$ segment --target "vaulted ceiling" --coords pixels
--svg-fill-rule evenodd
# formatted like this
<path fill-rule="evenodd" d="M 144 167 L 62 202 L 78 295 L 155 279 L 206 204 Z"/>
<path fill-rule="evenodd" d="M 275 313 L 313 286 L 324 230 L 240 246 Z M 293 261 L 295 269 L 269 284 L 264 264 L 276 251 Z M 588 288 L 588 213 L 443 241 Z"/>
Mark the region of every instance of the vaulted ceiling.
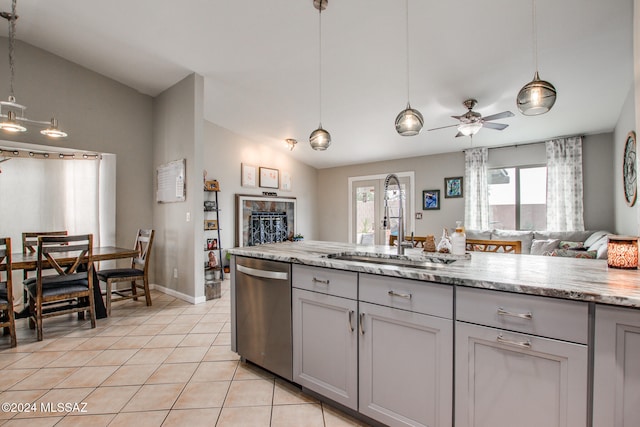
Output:
<path fill-rule="evenodd" d="M 536 0 L 538 31 L 538 59 L 541 78 L 554 84 L 559 93 L 555 107 L 547 114 L 528 118 L 518 113 L 515 103 L 516 93 L 534 74 L 531 0 L 409 0 L 409 69 L 411 106 L 422 112 L 426 125 L 419 136 L 403 137 L 396 134 L 393 120 L 407 104 L 406 8 L 404 0 L 331 0 L 322 15 L 322 126 L 332 134 L 332 145 L 325 153 L 311 150 L 307 137 L 319 124 L 319 16 L 311 0 L 183 0 L 176 2 L 149 0 L 78 1 L 74 0 L 19 0 L 17 38 L 58 55 L 154 97 L 192 72 L 205 76 L 205 118 L 244 137 L 286 152 L 285 138 L 295 138 L 300 143 L 290 155 L 317 168 L 462 150 L 471 146 L 489 146 L 531 142 L 566 135 L 599 133 L 613 130 L 633 81 L 633 0 Z M 476 111 L 485 116 L 510 109 L 516 116 L 498 121 L 510 125 L 503 131 L 483 129 L 473 138 L 455 138 L 456 127 L 432 131 L 426 129 L 456 124 L 451 116 L 465 113 L 464 99 L 477 98 Z M 0 10 L 10 11 L 10 0 L 0 0 Z"/>

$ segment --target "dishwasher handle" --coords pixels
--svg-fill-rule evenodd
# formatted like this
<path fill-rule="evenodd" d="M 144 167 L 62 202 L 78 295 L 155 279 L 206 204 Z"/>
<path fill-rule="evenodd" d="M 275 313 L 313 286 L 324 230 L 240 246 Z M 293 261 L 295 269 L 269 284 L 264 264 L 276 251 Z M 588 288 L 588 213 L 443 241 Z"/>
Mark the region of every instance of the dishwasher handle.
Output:
<path fill-rule="evenodd" d="M 237 264 L 236 268 L 238 271 L 248 275 L 262 278 L 271 279 L 284 280 L 288 280 L 288 272 L 281 272 L 265 270 L 257 269 Z"/>

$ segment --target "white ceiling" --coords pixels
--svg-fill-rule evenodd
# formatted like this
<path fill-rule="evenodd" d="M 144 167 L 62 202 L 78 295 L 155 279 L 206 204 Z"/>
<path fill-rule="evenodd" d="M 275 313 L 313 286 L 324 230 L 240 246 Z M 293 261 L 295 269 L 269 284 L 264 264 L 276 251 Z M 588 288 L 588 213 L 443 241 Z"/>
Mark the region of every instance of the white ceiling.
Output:
<path fill-rule="evenodd" d="M 534 76 L 531 6 L 530 0 L 409 0 L 411 104 L 426 118 L 422 134 L 411 138 L 396 135 L 394 118 L 407 105 L 405 0 L 331 0 L 322 15 L 322 126 L 332 134 L 332 145 L 325 153 L 311 150 L 307 137 L 319 124 L 318 39 L 318 13 L 310 0 L 183 0 L 179 1 L 137 0 L 18 0 L 17 38 L 154 96 L 194 71 L 205 77 L 205 118 L 242 136 L 286 152 L 284 138 L 296 138 L 300 143 L 290 155 L 317 168 L 454 151 L 474 146 L 489 146 L 531 142 L 559 136 L 612 131 L 633 81 L 632 38 L 633 0 L 537 0 L 539 63 L 540 77 L 556 85 L 559 99 L 549 113 L 531 118 L 520 115 L 514 103 L 518 90 Z M 426 129 L 457 123 L 449 116 L 466 112 L 462 102 L 471 96 L 479 101 L 475 110 L 485 116 L 510 109 L 517 116 L 497 121 L 510 125 L 505 131 L 483 129 L 473 138 L 455 138 L 455 127 L 430 132 Z M 11 0 L 0 0 L 0 10 L 10 11 Z"/>

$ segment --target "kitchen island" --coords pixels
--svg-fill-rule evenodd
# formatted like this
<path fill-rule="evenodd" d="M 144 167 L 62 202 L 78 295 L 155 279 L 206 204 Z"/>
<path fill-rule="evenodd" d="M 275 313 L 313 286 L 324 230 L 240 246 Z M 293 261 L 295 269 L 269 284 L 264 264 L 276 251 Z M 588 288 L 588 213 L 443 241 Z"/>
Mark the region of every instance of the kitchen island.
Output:
<path fill-rule="evenodd" d="M 430 260 L 424 255 L 395 256 L 395 248 L 327 242 L 307 241 L 231 249 L 233 268 L 237 257 L 259 258 L 292 265 L 293 381 L 359 414 L 388 425 L 525 426 L 600 426 L 625 425 L 640 415 L 638 382 L 640 378 L 640 280 L 639 271 L 609 269 L 605 261 L 508 254 L 472 253 L 470 257 L 447 264 L 438 259 Z M 234 315 L 236 279 L 232 269 L 232 345 L 238 323 Z M 338 258 L 342 255 L 376 255 L 376 262 L 351 261 Z M 419 267 L 386 264 L 384 259 L 422 261 Z"/>

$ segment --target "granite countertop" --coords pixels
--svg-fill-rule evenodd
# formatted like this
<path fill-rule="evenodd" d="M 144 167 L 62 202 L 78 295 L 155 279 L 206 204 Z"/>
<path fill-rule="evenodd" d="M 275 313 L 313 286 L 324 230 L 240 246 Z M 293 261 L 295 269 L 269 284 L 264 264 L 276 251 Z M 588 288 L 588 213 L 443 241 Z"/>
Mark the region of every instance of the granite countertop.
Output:
<path fill-rule="evenodd" d="M 375 253 L 382 257 L 396 254 L 396 249 L 386 246 L 369 246 L 323 241 L 304 241 L 300 242 L 287 242 L 229 249 L 230 254 L 315 266 L 442 283 L 544 296 L 640 308 L 640 270 L 622 270 L 608 268 L 606 260 L 581 259 L 515 254 L 502 254 L 475 252 L 467 259 L 460 259 L 450 264 L 428 263 L 420 268 L 341 260 L 326 257 L 331 254 L 350 253 Z M 408 259 L 428 261 L 425 254 L 404 256 Z"/>

